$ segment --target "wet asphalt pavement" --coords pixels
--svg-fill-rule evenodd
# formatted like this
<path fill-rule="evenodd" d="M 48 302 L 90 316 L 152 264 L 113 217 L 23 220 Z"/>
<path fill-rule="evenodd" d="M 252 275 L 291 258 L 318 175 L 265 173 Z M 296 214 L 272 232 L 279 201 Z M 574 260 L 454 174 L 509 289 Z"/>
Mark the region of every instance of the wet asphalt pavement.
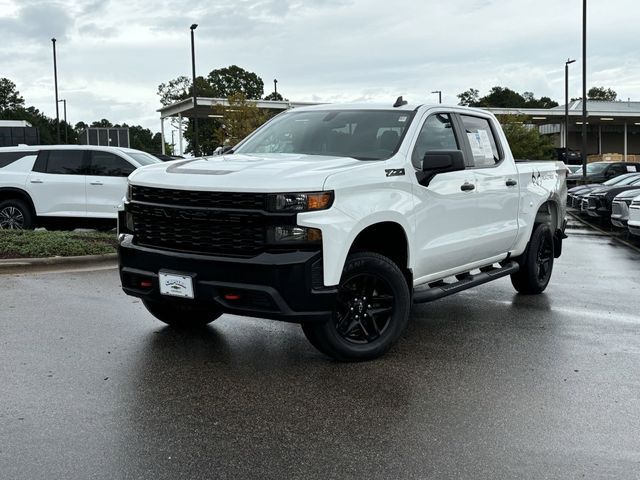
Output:
<path fill-rule="evenodd" d="M 371 363 L 340 364 L 327 359 L 307 343 L 298 326 L 225 315 L 200 334 L 175 333 L 148 315 L 140 302 L 121 293 L 116 270 L 0 277 L 0 479 L 348 478 L 369 479 L 433 478 L 488 479 L 636 479 L 640 478 L 640 253 L 587 230 L 572 229 L 546 294 L 533 297 L 517 296 L 506 278 L 412 310 L 412 323 L 397 346 L 386 357 Z"/>

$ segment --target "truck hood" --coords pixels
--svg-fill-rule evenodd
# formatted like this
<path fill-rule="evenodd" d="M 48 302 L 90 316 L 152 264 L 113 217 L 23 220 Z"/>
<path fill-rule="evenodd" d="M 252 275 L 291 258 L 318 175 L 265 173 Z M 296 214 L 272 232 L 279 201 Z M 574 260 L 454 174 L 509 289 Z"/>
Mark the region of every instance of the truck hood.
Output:
<path fill-rule="evenodd" d="M 307 191 L 322 190 L 326 179 L 331 174 L 356 168 L 366 163 L 349 157 L 341 157 L 295 154 L 234 154 L 175 161 L 151 165 L 138 169 L 128 177 L 130 182 L 136 185 L 155 187 L 163 187 L 186 190 L 238 191 L 265 192 Z"/>

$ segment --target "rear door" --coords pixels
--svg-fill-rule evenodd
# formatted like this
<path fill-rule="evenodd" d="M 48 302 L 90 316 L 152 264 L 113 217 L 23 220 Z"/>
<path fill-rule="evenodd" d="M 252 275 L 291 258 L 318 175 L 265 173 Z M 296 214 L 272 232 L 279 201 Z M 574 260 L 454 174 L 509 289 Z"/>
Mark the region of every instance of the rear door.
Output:
<path fill-rule="evenodd" d="M 475 175 L 476 187 L 476 205 L 475 210 L 476 218 L 475 241 L 473 249 L 473 261 L 480 261 L 507 253 L 515 242 L 518 230 L 518 214 L 520 197 L 517 168 L 513 159 L 508 158 L 497 131 L 490 118 L 479 115 L 459 114 L 458 118 L 464 132 L 463 139 L 472 156 L 474 164 L 472 168 Z"/>
<path fill-rule="evenodd" d="M 91 218 L 117 218 L 117 209 L 126 193 L 127 183 L 127 177 L 137 168 L 130 161 L 119 155 L 106 151 L 93 150 L 88 153 L 90 158 L 89 167 L 89 174 L 86 178 L 87 200 L 87 216 Z"/>
<path fill-rule="evenodd" d="M 38 156 L 33 168 L 28 177 L 26 187 L 34 203 L 37 215 L 42 216 L 77 217 L 86 217 L 86 204 L 85 175 L 87 167 L 86 150 L 69 150 L 42 150 Z"/>

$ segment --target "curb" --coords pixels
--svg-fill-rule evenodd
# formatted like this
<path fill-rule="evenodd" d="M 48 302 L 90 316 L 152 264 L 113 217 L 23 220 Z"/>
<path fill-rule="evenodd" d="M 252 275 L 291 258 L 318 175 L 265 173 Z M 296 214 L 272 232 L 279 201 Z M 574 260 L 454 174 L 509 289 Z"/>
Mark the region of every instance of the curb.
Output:
<path fill-rule="evenodd" d="M 89 269 L 93 267 L 100 268 L 116 266 L 118 257 L 117 253 L 109 253 L 111 254 L 79 256 L 59 257 L 31 258 L 26 258 L 4 259 L 0 260 L 0 274 L 19 273 L 25 273 L 33 271 L 63 270 L 74 269 Z"/>

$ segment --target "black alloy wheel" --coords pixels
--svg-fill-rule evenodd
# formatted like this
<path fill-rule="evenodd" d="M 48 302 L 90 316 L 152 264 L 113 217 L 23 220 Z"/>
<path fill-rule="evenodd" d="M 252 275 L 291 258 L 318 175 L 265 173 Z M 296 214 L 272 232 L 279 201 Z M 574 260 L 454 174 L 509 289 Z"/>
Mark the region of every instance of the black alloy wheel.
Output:
<path fill-rule="evenodd" d="M 327 355 L 341 361 L 371 360 L 381 356 L 388 351 L 401 335 L 408 323 L 411 304 L 411 298 L 407 280 L 398 266 L 389 258 L 373 252 L 361 252 L 348 255 L 338 289 L 336 306 L 331 319 L 321 323 L 303 323 L 302 328 L 305 335 L 312 345 Z"/>
<path fill-rule="evenodd" d="M 389 326 L 394 309 L 394 298 L 392 289 L 388 282 L 383 278 L 373 274 L 364 273 L 355 275 L 347 279 L 340 285 L 338 295 L 338 308 L 334 318 L 336 330 L 345 341 L 356 344 L 365 344 L 377 340 L 386 330 Z"/>
<path fill-rule="evenodd" d="M 554 246 L 553 235 L 550 226 L 546 224 L 537 224 L 534 227 L 527 249 L 521 258 L 519 259 L 520 267 L 519 271 L 511 275 L 511 281 L 513 286 L 519 293 L 526 294 L 538 294 L 543 292 L 546 288 L 550 280 L 553 268 L 554 258 Z"/>

